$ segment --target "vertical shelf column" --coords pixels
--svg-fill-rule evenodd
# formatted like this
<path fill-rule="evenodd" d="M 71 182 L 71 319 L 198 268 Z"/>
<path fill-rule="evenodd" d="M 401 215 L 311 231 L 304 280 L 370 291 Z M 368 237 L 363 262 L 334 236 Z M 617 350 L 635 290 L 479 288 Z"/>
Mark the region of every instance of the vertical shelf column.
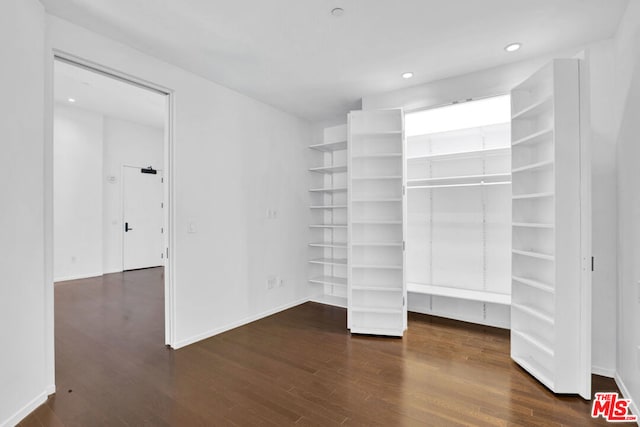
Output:
<path fill-rule="evenodd" d="M 349 270 L 348 325 L 352 333 L 398 336 L 402 336 L 407 327 L 406 288 L 404 277 L 405 206 L 404 139 L 403 112 L 399 109 L 378 111 L 352 111 L 349 116 Z"/>
<path fill-rule="evenodd" d="M 347 124 L 324 129 L 323 142 L 309 147 L 314 153 L 310 170 L 311 179 L 310 198 L 311 221 L 310 225 L 312 238 L 309 244 L 310 257 L 309 262 L 309 283 L 317 287 L 312 300 L 317 302 L 344 307 L 347 306 L 347 206 Z"/>
<path fill-rule="evenodd" d="M 578 393 L 590 399 L 590 381 L 591 367 L 581 362 L 583 353 L 590 352 L 590 320 L 581 315 L 581 300 L 584 292 L 590 292 L 589 283 L 583 283 L 582 262 L 586 255 L 582 246 L 581 215 L 582 173 L 586 165 L 581 164 L 579 61 L 572 58 L 554 61 L 512 91 L 512 172 L 513 176 L 512 311 L 511 354 L 513 359 L 555 393 Z"/>

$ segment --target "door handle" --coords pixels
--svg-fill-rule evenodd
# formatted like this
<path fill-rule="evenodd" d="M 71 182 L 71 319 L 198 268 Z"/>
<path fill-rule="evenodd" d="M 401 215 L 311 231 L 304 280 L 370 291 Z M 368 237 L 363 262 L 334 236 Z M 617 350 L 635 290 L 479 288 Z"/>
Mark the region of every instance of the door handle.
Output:
<path fill-rule="evenodd" d="M 133 228 L 130 228 L 128 222 L 125 222 L 125 232 L 127 232 L 133 230 Z"/>

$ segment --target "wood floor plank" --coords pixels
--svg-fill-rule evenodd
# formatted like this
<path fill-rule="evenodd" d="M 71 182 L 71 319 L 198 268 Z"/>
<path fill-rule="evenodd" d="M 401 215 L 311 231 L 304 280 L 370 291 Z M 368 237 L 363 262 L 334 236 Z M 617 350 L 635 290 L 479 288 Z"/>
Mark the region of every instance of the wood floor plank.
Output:
<path fill-rule="evenodd" d="M 57 393 L 19 425 L 24 426 L 246 426 L 251 425 L 270 426 L 574 426 L 607 425 L 603 419 L 590 419 L 590 403 L 577 396 L 555 396 L 510 359 L 508 331 L 494 328 L 410 313 L 408 331 L 402 339 L 350 335 L 346 327 L 346 310 L 314 303 L 301 305 L 173 352 L 164 346 L 163 269 L 149 269 L 57 284 L 55 288 L 56 310 L 56 371 Z M 612 379 L 593 376 L 593 391 L 618 391 Z"/>

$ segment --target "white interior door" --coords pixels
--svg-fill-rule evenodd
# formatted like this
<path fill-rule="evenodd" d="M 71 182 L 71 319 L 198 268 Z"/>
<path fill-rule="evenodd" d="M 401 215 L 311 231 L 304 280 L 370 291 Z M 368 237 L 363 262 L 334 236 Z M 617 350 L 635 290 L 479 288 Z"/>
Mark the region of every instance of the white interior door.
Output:
<path fill-rule="evenodd" d="M 163 265 L 162 230 L 163 224 L 162 203 L 163 195 L 162 172 L 150 173 L 141 168 L 125 166 L 123 172 L 123 270 L 128 270 L 154 267 Z"/>

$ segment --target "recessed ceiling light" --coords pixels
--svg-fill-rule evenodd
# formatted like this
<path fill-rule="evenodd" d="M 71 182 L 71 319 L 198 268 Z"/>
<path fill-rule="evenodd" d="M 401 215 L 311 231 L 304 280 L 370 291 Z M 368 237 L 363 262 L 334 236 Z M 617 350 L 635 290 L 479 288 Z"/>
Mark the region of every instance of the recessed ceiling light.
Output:
<path fill-rule="evenodd" d="M 344 15 L 344 9 L 338 7 L 331 10 L 331 15 L 335 17 L 340 17 Z"/>
<path fill-rule="evenodd" d="M 77 101 L 73 98 L 68 98 L 68 102 L 70 103 L 74 103 Z"/>
<path fill-rule="evenodd" d="M 402 74 L 402 78 L 407 79 L 409 79 L 413 77 L 414 76 L 413 72 L 406 72 Z"/>
<path fill-rule="evenodd" d="M 522 47 L 522 44 L 520 43 L 511 43 L 504 48 L 505 51 L 510 52 L 514 52 L 518 50 Z"/>

